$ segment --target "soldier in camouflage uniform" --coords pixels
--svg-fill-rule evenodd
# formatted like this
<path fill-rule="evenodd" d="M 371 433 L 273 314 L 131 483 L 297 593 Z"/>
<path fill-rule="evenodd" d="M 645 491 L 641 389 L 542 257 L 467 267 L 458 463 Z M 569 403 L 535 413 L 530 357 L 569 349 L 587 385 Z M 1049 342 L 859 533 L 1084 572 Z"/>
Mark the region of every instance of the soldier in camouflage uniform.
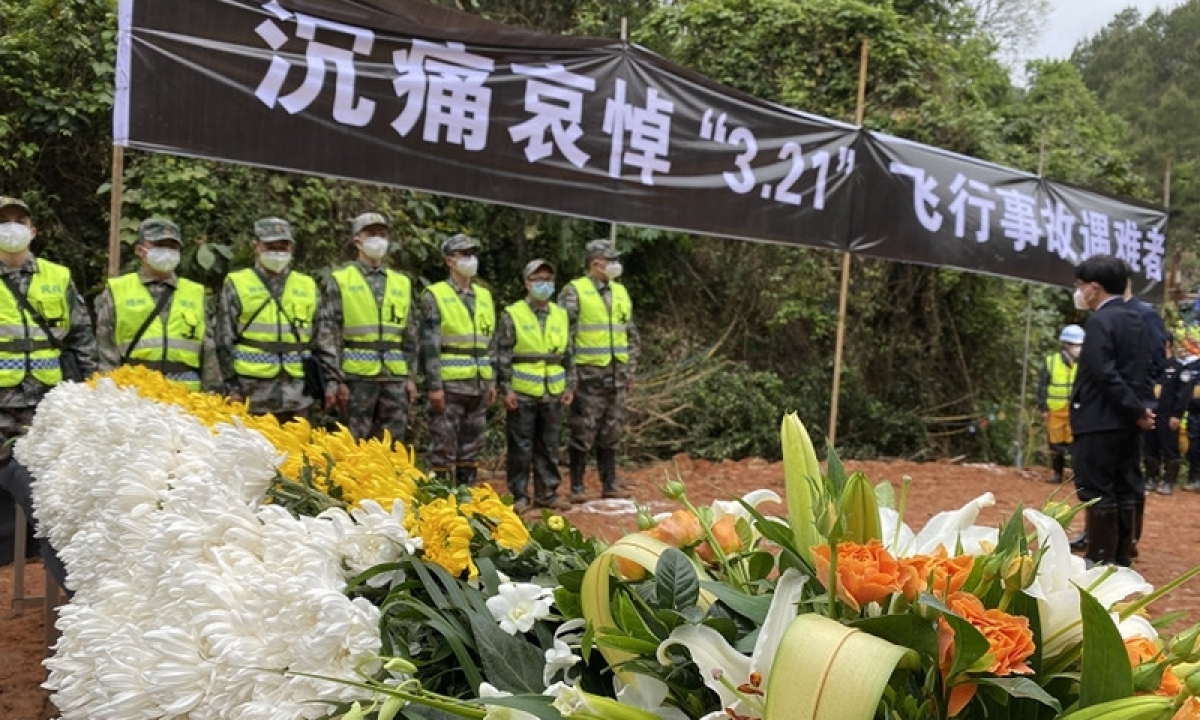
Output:
<path fill-rule="evenodd" d="M 200 284 L 178 277 L 174 272 L 179 262 L 182 237 L 177 225 L 169 220 L 150 218 L 140 224 L 135 252 L 141 260 L 139 271 L 111 279 L 95 302 L 97 339 L 100 371 L 109 371 L 123 364 L 146 365 L 194 389 L 221 392 L 222 384 L 212 333 L 208 331 L 208 314 L 205 288 Z M 146 322 L 156 307 L 158 321 Z"/>
<path fill-rule="evenodd" d="M 37 233 L 28 206 L 17 198 L 0 196 L 0 276 L 5 281 L 0 287 L 0 444 L 0 465 L 6 464 L 11 457 L 11 442 L 29 425 L 39 402 L 50 389 L 64 379 L 61 354 L 71 353 L 84 379 L 96 371 L 96 344 L 91 318 L 65 267 L 34 256 L 28 246 Z M 41 321 L 27 313 L 10 287 L 14 287 L 37 313 Z M 55 340 L 48 339 L 40 324 L 46 324 Z"/>
<path fill-rule="evenodd" d="M 307 415 L 315 400 L 305 392 L 304 361 L 311 352 L 327 375 L 336 377 L 336 346 L 322 330 L 329 324 L 318 320 L 319 292 L 311 276 L 290 269 L 293 241 L 289 223 L 277 218 L 256 220 L 255 266 L 228 275 L 220 296 L 215 332 L 217 351 L 226 393 L 233 401 L 249 400 L 250 413 L 273 414 L 282 422 Z"/>
<path fill-rule="evenodd" d="M 560 478 L 557 465 L 561 412 L 561 407 L 572 403 L 573 389 L 569 383 L 574 377 L 569 320 L 564 310 L 550 300 L 554 291 L 554 267 L 548 262 L 538 258 L 525 265 L 522 276 L 528 294 L 526 298 L 507 307 L 500 317 L 497 332 L 497 383 L 507 411 L 507 479 L 515 510 L 522 513 L 529 505 L 528 485 L 530 470 L 534 471 L 533 505 L 560 511 L 570 510 L 570 503 L 557 494 Z"/>
<path fill-rule="evenodd" d="M 357 259 L 334 272 L 324 287 L 322 322 L 328 323 L 327 334 L 338 350 L 337 375 L 328 379 L 326 387 L 326 407 L 337 407 L 355 438 L 382 437 L 386 429 L 394 441 L 403 442 L 406 435 L 409 407 L 415 399 L 417 390 L 411 374 L 416 371 L 418 324 L 414 318 L 410 277 L 387 268 L 385 261 L 389 246 L 387 220 L 377 212 L 357 216 L 352 225 L 353 241 L 358 253 Z"/>
<path fill-rule="evenodd" d="M 461 233 L 444 241 L 441 248 L 450 277 L 429 287 L 422 295 L 421 353 L 428 394 L 431 443 L 429 458 L 432 472 L 447 478 L 453 469 L 456 484 L 473 484 L 477 478 L 478 458 L 483 448 L 488 406 L 495 400 L 496 390 L 493 378 L 496 316 L 491 293 L 473 280 L 478 268 L 479 242 Z"/>
<path fill-rule="evenodd" d="M 571 282 L 560 293 L 558 303 L 567 313 L 570 319 L 575 357 L 575 395 L 569 414 L 571 502 L 585 502 L 584 475 L 590 451 L 595 447 L 603 497 L 608 498 L 628 497 L 616 480 L 617 450 L 623 429 L 626 397 L 633 387 L 637 360 L 640 352 L 640 339 L 632 315 L 632 303 L 624 286 L 614 280 L 622 273 L 620 254 L 609 240 L 599 239 L 586 244 L 586 275 Z"/>

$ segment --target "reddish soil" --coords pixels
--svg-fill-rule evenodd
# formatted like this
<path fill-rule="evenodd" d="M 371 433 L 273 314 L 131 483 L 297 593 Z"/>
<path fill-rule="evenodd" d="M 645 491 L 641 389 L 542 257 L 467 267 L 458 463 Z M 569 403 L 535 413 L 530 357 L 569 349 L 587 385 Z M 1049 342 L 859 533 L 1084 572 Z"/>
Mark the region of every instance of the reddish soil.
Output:
<path fill-rule="evenodd" d="M 1044 482 L 1051 474 L 1044 468 L 1017 469 L 987 465 L 959 465 L 943 463 L 879 462 L 848 462 L 847 469 L 864 471 L 874 482 L 889 480 L 898 489 L 902 477 L 912 477 L 905 520 L 916 529 L 937 511 L 955 509 L 986 491 L 994 493 L 998 504 L 982 513 L 978 522 L 995 526 L 1021 504 L 1038 507 L 1058 488 Z M 0 569 L 0 718 L 7 720 L 40 720 L 54 716 L 41 685 L 46 675 L 40 664 L 45 652 L 42 609 L 28 609 L 16 617 L 11 610 L 12 566 Z M 672 461 L 623 472 L 637 502 L 649 505 L 655 512 L 672 509 L 673 504 L 663 499 L 657 488 L 677 475 L 687 484 L 690 498 L 698 504 L 736 497 L 756 488 L 769 488 L 783 494 L 783 466 L 759 460 L 708 462 L 680 456 Z M 1200 545 L 1193 542 L 1200 514 L 1200 494 L 1177 493 L 1172 498 L 1154 495 L 1147 499 L 1146 516 L 1137 569 L 1157 587 L 1200 563 Z M 636 528 L 634 515 L 621 503 L 594 501 L 571 510 L 566 516 L 583 530 L 610 541 Z M 1178 611 L 1187 612 L 1187 623 L 1200 621 L 1200 580 L 1184 586 L 1150 609 L 1157 615 Z M 40 593 L 43 586 L 42 566 L 36 562 L 26 568 L 26 593 Z M 598 486 L 594 473 L 587 478 L 588 490 L 595 493 Z M 785 508 L 764 506 L 766 514 L 784 514 Z M 502 477 L 490 479 L 501 489 Z"/>

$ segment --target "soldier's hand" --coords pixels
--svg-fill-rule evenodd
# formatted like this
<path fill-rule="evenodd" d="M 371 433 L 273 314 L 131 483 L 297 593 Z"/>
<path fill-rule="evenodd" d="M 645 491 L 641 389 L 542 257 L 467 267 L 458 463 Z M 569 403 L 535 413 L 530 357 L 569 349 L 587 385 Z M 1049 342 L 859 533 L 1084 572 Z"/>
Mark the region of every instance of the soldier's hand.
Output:
<path fill-rule="evenodd" d="M 348 417 L 349 415 L 348 409 L 349 393 L 348 385 L 344 383 L 339 383 L 336 394 L 336 404 L 339 410 L 344 417 Z"/>
<path fill-rule="evenodd" d="M 570 391 L 565 391 L 562 395 L 560 399 L 561 404 L 567 406 L 571 405 L 573 401 L 574 397 L 574 393 Z"/>
<path fill-rule="evenodd" d="M 1152 410 L 1147 408 L 1137 422 L 1138 427 L 1143 430 L 1150 430 L 1154 429 L 1155 423 L 1155 416 Z"/>
<path fill-rule="evenodd" d="M 417 390 L 416 383 L 410 379 L 406 384 L 406 389 L 408 400 L 410 405 L 416 402 L 417 395 Z"/>
<path fill-rule="evenodd" d="M 442 414 L 445 409 L 445 394 L 444 390 L 431 390 L 428 394 L 429 405 L 432 412 L 436 414 Z"/>
<path fill-rule="evenodd" d="M 1178 431 L 1181 425 L 1180 419 L 1175 417 L 1170 418 L 1168 425 L 1171 431 Z"/>
<path fill-rule="evenodd" d="M 485 401 L 488 406 L 494 403 L 497 397 L 497 389 L 494 384 L 489 390 L 486 396 L 486 400 Z"/>
<path fill-rule="evenodd" d="M 244 400 L 243 394 L 236 392 L 231 393 L 227 396 L 229 401 L 232 403 L 242 403 Z"/>
<path fill-rule="evenodd" d="M 518 399 L 516 393 L 512 391 L 508 391 L 505 396 L 504 403 L 507 410 L 512 411 L 516 411 L 518 407 Z"/>

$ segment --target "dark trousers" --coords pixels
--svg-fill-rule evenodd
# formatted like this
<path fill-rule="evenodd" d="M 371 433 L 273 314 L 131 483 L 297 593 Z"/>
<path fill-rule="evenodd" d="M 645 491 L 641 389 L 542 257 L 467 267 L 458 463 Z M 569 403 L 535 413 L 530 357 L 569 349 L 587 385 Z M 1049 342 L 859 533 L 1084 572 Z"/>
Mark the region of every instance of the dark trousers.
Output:
<path fill-rule="evenodd" d="M 1190 473 L 1195 473 L 1200 467 L 1200 409 L 1189 409 L 1187 413 L 1187 429 L 1188 447 L 1186 455 L 1188 463 L 1190 467 Z"/>
<path fill-rule="evenodd" d="M 515 500 L 529 500 L 528 483 L 531 470 L 535 473 L 533 500 L 548 501 L 554 498 L 561 480 L 557 462 L 561 413 L 561 404 L 556 400 L 549 402 L 540 402 L 521 398 L 516 409 L 507 412 L 507 452 L 506 465 L 508 489 Z"/>
<path fill-rule="evenodd" d="M 1144 497 L 1144 480 L 1139 466 L 1140 456 L 1140 431 L 1135 427 L 1129 429 L 1088 433 L 1075 436 L 1073 447 L 1073 463 L 1079 499 L 1086 501 L 1099 498 L 1098 507 L 1118 507 L 1123 501 L 1128 502 Z"/>

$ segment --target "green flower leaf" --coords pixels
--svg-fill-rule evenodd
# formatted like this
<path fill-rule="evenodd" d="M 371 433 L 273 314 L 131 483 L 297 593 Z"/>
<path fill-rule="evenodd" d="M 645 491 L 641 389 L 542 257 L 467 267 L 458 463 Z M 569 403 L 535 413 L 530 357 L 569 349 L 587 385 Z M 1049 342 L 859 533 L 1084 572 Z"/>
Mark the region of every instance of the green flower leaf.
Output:
<path fill-rule="evenodd" d="M 1130 696 L 1133 692 L 1132 670 L 1119 632 L 1107 610 L 1087 591 L 1079 589 L 1083 631 L 1079 704 L 1081 708 Z"/>
<path fill-rule="evenodd" d="M 544 689 L 542 676 L 545 663 L 543 651 L 517 636 L 510 635 L 500 628 L 492 617 L 470 612 L 469 619 L 484 673 L 491 684 L 501 690 L 515 693 L 538 694 Z"/>
<path fill-rule="evenodd" d="M 660 606 L 672 608 L 678 610 L 695 605 L 699 595 L 699 581 L 692 563 L 683 552 L 675 548 L 670 548 L 660 556 L 655 569 L 655 584 L 657 600 Z"/>

